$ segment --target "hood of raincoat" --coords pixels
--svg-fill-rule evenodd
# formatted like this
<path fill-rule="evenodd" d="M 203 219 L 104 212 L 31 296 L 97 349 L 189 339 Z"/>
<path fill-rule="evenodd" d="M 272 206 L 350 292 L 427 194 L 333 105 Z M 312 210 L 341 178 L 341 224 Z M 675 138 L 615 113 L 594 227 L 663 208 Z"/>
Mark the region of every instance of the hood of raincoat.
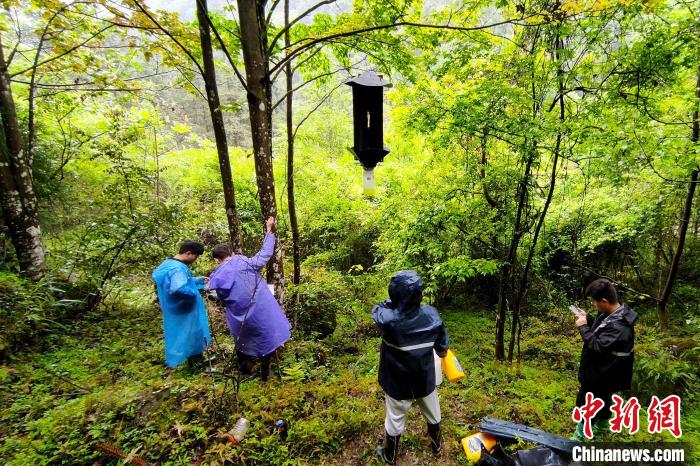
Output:
<path fill-rule="evenodd" d="M 621 312 L 621 317 L 630 325 L 634 325 L 638 319 L 639 318 L 638 313 L 631 309 L 625 305 Z"/>
<path fill-rule="evenodd" d="M 409 311 L 418 307 L 422 300 L 423 284 L 421 279 L 417 272 L 413 270 L 404 270 L 396 273 L 392 278 L 389 287 L 389 296 L 393 306 L 400 311 Z"/>
<path fill-rule="evenodd" d="M 421 303 L 423 286 L 420 276 L 414 270 L 405 270 L 396 273 L 391 280 L 389 287 L 390 300 L 379 304 L 372 309 L 373 320 L 377 323 L 382 340 L 378 378 L 379 383 L 387 395 L 397 400 L 405 400 L 425 397 L 436 389 L 434 349 L 439 354 L 446 352 L 449 347 L 449 341 L 442 320 L 434 307 Z"/>

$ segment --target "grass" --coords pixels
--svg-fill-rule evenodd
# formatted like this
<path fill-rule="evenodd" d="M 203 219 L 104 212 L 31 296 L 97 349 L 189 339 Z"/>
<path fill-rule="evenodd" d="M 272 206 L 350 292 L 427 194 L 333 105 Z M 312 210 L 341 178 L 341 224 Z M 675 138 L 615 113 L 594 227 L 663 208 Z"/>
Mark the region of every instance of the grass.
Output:
<path fill-rule="evenodd" d="M 285 348 L 280 365 L 285 377 L 263 384 L 257 379 L 244 380 L 237 397 L 208 376 L 178 369 L 170 373 L 164 368 L 160 312 L 153 306 L 134 308 L 121 305 L 84 316 L 64 334 L 50 336 L 40 349 L 20 355 L 0 369 L 0 382 L 5 387 L 0 396 L 0 456 L 7 465 L 46 464 L 116 464 L 120 459 L 105 452 L 99 445 L 117 448 L 158 464 L 375 464 L 374 449 L 383 432 L 384 396 L 376 381 L 379 346 L 368 311 L 346 310 L 334 335 L 321 342 L 295 337 Z M 400 464 L 467 464 L 458 439 L 477 431 L 481 418 L 488 416 L 515 421 L 568 437 L 574 428 L 570 416 L 578 385 L 576 378 L 580 341 L 564 312 L 545 321 L 527 319 L 522 342 L 522 362 L 511 365 L 493 361 L 493 317 L 472 309 L 450 309 L 442 313 L 455 351 L 468 377 L 458 384 L 443 383 L 439 390 L 443 415 L 444 449 L 437 459 L 429 451 L 424 423 L 417 408 L 410 413 L 407 432 L 402 438 Z M 697 444 L 700 413 L 696 400 L 684 405 L 684 441 Z M 222 437 L 241 415 L 252 421 L 249 434 L 240 446 L 229 445 Z M 232 341 L 225 333 L 222 316 L 213 311 L 218 347 L 224 359 L 232 355 Z M 282 442 L 273 427 L 278 417 L 290 421 L 288 441 Z M 671 438 L 640 433 L 633 437 L 617 436 L 610 439 L 645 441 Z"/>

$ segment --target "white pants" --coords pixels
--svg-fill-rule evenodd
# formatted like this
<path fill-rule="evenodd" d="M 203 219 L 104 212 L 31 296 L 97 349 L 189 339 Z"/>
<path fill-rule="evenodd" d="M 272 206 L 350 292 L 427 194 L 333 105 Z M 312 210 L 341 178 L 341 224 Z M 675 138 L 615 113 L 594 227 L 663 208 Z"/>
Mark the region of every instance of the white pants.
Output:
<path fill-rule="evenodd" d="M 385 394 L 386 413 L 385 422 L 385 428 L 388 435 L 395 436 L 402 434 L 405 430 L 406 418 L 409 410 L 414 402 L 418 404 L 427 423 L 432 424 L 438 424 L 441 420 L 441 414 L 439 402 L 436 389 L 425 397 L 413 400 L 396 400 Z"/>

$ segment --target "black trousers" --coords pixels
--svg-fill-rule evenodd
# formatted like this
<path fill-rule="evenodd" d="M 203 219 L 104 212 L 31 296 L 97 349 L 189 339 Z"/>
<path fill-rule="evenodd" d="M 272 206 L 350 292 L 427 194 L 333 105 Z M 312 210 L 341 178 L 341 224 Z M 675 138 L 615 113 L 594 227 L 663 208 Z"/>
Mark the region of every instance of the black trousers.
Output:
<path fill-rule="evenodd" d="M 592 389 L 587 387 L 581 386 L 576 399 L 576 406 L 580 407 L 586 404 L 586 393 L 589 392 L 593 393 L 594 397 L 598 398 L 604 401 L 605 405 L 593 418 L 594 421 L 601 421 L 610 419 L 612 415 L 610 408 L 612 405 L 612 396 L 614 392 L 606 391 L 598 389 Z"/>
<path fill-rule="evenodd" d="M 271 358 L 274 352 L 262 357 L 257 358 L 243 353 L 239 351 L 236 351 L 238 361 L 239 369 L 243 374 L 251 374 L 253 365 L 256 359 L 260 361 L 260 376 L 265 381 L 268 379 L 270 370 L 270 364 Z"/>

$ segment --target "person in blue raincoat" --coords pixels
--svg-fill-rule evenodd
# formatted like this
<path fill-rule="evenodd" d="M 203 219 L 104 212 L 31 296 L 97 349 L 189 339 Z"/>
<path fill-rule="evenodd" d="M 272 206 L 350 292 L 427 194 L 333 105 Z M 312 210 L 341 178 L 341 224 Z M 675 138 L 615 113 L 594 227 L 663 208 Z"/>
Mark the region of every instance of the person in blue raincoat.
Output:
<path fill-rule="evenodd" d="M 449 347 L 449 340 L 439 313 L 434 307 L 422 303 L 423 283 L 418 273 L 412 270 L 398 271 L 392 278 L 389 287 L 389 299 L 373 308 L 372 316 L 379 329 L 382 340 L 378 376 L 379 383 L 385 393 L 386 416 L 385 420 L 386 444 L 377 448 L 377 454 L 387 463 L 395 465 L 400 436 L 405 430 L 407 413 L 414 402 L 418 404 L 426 421 L 432 449 L 435 454 L 441 452 L 442 442 L 440 430 L 441 412 L 436 388 L 434 351 L 441 357 L 445 356 Z"/>
<path fill-rule="evenodd" d="M 175 367 L 188 360 L 192 363 L 201 361 L 203 352 L 210 343 L 211 339 L 208 319 L 204 302 L 198 290 L 205 289 L 205 277 L 194 277 L 189 267 L 204 251 L 204 245 L 196 241 L 186 241 L 180 246 L 179 253 L 160 264 L 153 272 L 152 277 L 156 285 L 159 302 L 162 310 L 164 331 L 166 364 L 169 367 Z"/>
<path fill-rule="evenodd" d="M 250 373 L 252 360 L 257 357 L 260 361 L 260 375 L 264 382 L 268 379 L 270 360 L 275 351 L 289 339 L 291 326 L 280 306 L 264 281 L 260 272 L 274 254 L 275 236 L 272 232 L 274 218 L 270 217 L 266 223 L 266 233 L 262 248 L 257 254 L 250 258 L 237 254 L 233 254 L 228 245 L 222 244 L 215 246 L 212 250 L 212 256 L 219 265 L 210 276 L 209 289 L 214 290 L 226 307 L 226 316 L 230 333 L 234 338 L 239 366 L 242 373 Z"/>

